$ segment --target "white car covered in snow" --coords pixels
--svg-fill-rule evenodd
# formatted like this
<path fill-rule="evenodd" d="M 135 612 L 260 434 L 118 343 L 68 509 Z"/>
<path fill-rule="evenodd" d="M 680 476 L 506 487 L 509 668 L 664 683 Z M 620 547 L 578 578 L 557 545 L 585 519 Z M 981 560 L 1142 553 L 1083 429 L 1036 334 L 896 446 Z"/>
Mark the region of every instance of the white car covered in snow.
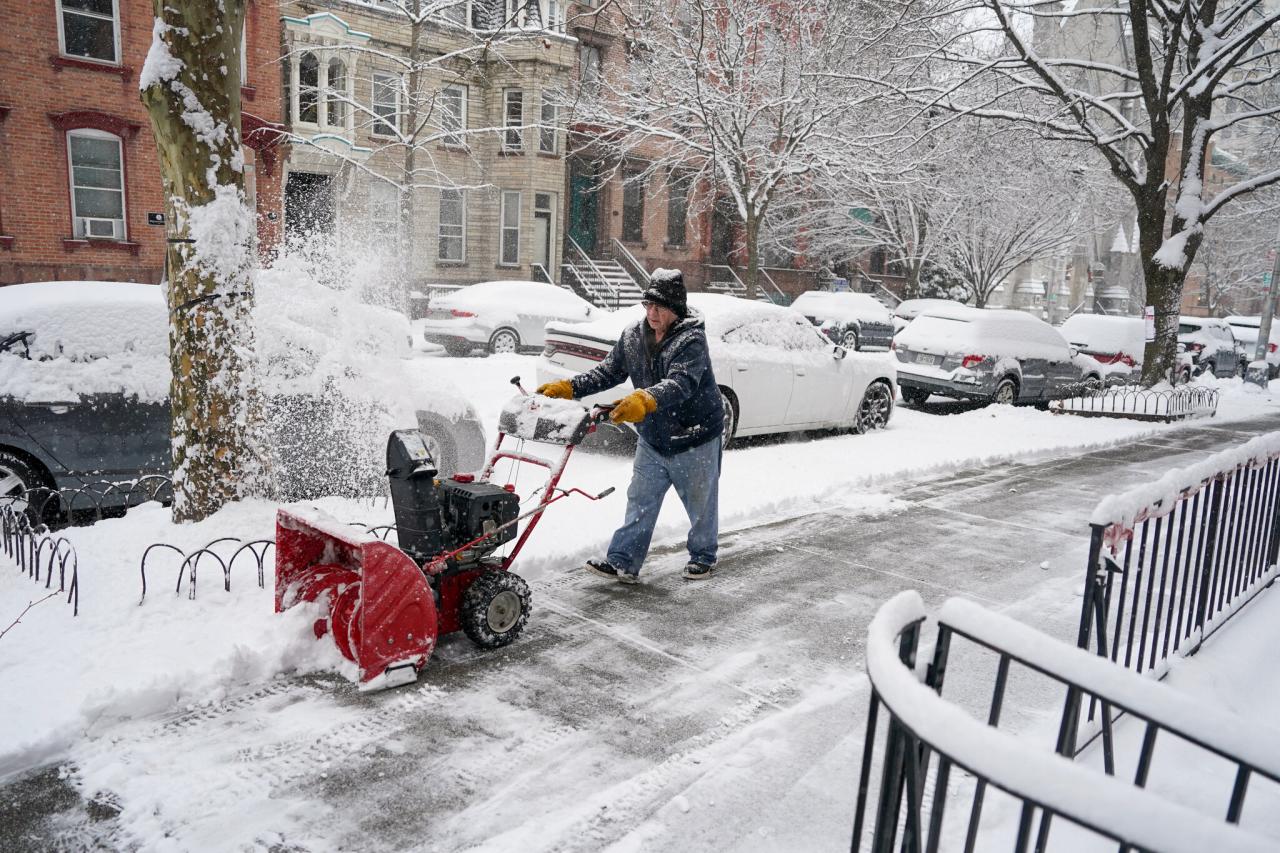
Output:
<path fill-rule="evenodd" d="M 1083 355 L 1091 357 L 1101 365 L 1102 377 L 1105 381 L 1134 382 L 1140 379 L 1146 345 L 1145 321 L 1139 317 L 1089 314 L 1074 314 L 1058 328 L 1069 343 Z M 1190 353 L 1178 352 L 1176 377 L 1179 382 L 1191 380 L 1193 369 Z"/>
<path fill-rule="evenodd" d="M 704 318 L 713 369 L 725 403 L 726 440 L 762 434 L 840 428 L 863 432 L 886 425 L 891 414 L 896 382 L 894 364 L 886 353 L 852 353 L 824 338 L 805 317 L 792 309 L 721 295 L 695 293 L 688 296 L 689 307 Z M 546 345 L 537 367 L 538 383 L 566 379 L 596 367 L 618 340 L 623 329 L 645 316 L 638 304 L 588 324 L 548 324 Z M 617 400 L 630 390 L 629 384 L 586 399 L 591 403 Z"/>
<path fill-rule="evenodd" d="M 510 353 L 541 350 L 545 342 L 544 329 L 548 322 L 586 322 L 609 312 L 591 304 L 567 289 L 540 282 L 513 281 L 480 282 L 433 299 L 422 325 L 424 340 L 443 346 L 449 355 L 462 356 L 478 348 L 491 353 Z"/>

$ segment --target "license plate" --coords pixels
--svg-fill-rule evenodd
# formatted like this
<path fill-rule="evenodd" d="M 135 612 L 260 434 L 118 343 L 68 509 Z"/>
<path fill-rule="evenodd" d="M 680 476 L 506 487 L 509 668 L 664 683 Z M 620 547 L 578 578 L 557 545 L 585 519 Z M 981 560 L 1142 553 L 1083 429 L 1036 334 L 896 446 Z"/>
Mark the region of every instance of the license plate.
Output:
<path fill-rule="evenodd" d="M 924 353 L 916 353 L 915 358 L 915 362 L 919 364 L 930 365 L 936 365 L 940 364 L 942 360 L 941 356 Z"/>

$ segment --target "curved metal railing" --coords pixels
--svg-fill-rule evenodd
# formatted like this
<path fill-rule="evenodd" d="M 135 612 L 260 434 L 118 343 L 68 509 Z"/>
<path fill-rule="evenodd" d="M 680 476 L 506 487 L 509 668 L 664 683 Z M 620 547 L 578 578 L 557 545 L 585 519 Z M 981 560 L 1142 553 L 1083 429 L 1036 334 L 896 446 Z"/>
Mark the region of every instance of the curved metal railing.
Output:
<path fill-rule="evenodd" d="M 1280 738 L 1218 708 L 1211 707 L 970 602 L 951 598 L 938 612 L 936 637 L 924 668 L 918 662 L 926 610 L 918 592 L 905 591 L 883 605 L 870 625 L 866 656 L 872 689 L 856 804 L 852 849 L 883 853 L 949 850 L 1077 850 L 1109 842 L 1121 849 L 1185 853 L 1275 850 L 1275 840 L 1262 839 L 1238 827 L 1250 779 L 1280 784 Z M 1234 767 L 1234 783 L 1222 795 L 1226 821 L 1168 800 L 1151 790 L 1157 741 L 1204 752 Z M 1113 760 L 1101 770 L 1071 760 L 1082 704 L 1089 697 L 1123 710 L 1143 726 L 1132 783 L 1117 777 Z M 1066 687 L 1066 698 L 1053 748 L 1037 745 L 1032 735 L 1016 736 L 998 728 L 1013 667 L 1020 687 L 1032 676 Z M 945 673 L 970 662 L 956 659 L 956 639 L 964 639 L 985 664 L 993 651 L 998 660 L 984 722 L 943 695 Z M 1011 800 L 1016 812 L 999 803 L 994 821 L 982 819 L 997 798 Z M 968 809 L 948 820 L 947 809 L 955 811 L 968 799 Z M 1211 804 L 1214 795 L 1207 791 L 1197 801 Z"/>
<path fill-rule="evenodd" d="M 73 616 L 78 615 L 78 558 L 74 546 L 65 538 L 51 536 L 43 526 L 33 525 L 29 513 L 12 505 L 0 505 L 0 544 L 6 557 L 15 563 L 19 571 L 26 574 L 38 584 L 43 572 L 45 590 L 52 590 L 52 579 L 56 567 L 59 584 L 56 593 L 67 593 L 67 602 L 73 606 Z"/>
<path fill-rule="evenodd" d="M 1194 417 L 1213 416 L 1216 412 L 1219 396 L 1218 390 L 1201 386 L 1184 385 L 1172 388 L 1154 389 L 1131 385 L 1117 385 L 1087 381 L 1068 386 L 1059 393 L 1059 398 L 1049 402 L 1050 411 L 1060 414 L 1070 414 L 1089 417 L 1108 417 L 1168 422 Z"/>

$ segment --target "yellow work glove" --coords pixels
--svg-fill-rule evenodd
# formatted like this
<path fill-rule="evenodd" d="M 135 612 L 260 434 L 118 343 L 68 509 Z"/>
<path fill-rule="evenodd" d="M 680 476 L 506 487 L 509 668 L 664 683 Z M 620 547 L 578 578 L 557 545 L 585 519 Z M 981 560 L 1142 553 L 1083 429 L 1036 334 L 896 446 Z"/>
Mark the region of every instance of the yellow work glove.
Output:
<path fill-rule="evenodd" d="M 647 391 L 642 389 L 634 391 L 616 402 L 609 416 L 611 421 L 616 424 L 627 423 L 638 423 L 657 408 L 657 400 Z"/>
<path fill-rule="evenodd" d="M 535 390 L 537 394 L 553 398 L 572 400 L 574 395 L 571 381 L 567 380 L 558 380 L 552 382 L 546 383 L 540 386 Z"/>

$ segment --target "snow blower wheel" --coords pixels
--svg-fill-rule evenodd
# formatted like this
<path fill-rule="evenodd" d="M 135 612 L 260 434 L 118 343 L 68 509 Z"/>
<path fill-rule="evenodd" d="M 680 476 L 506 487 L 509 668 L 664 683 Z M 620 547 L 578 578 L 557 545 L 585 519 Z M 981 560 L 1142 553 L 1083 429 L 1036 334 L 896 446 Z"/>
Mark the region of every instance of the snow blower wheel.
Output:
<path fill-rule="evenodd" d="M 468 587 L 461 604 L 461 624 L 464 632 L 479 648 L 492 649 L 507 645 L 518 638 L 529 618 L 531 595 L 528 585 L 520 576 L 503 571 L 485 571 Z"/>

